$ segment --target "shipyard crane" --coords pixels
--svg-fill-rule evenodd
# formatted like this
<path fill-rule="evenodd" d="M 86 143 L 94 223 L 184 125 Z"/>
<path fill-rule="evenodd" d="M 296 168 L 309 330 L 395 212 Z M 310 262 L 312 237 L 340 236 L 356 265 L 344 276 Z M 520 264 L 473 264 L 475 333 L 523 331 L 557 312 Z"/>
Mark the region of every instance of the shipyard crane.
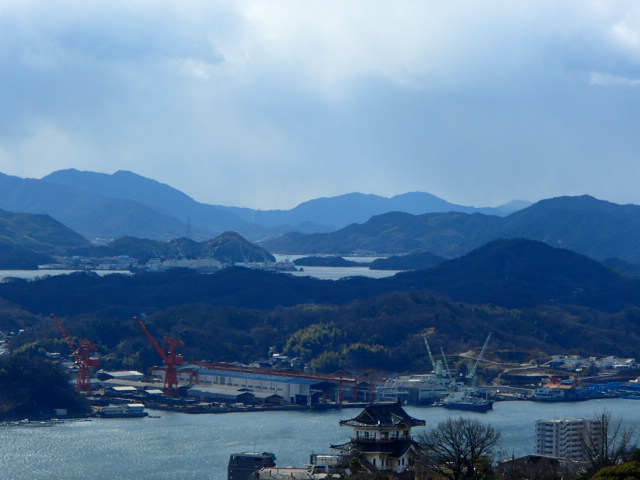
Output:
<path fill-rule="evenodd" d="M 55 314 L 50 314 L 65 340 L 78 367 L 77 388 L 79 392 L 91 392 L 91 379 L 93 368 L 99 366 L 99 360 L 90 356 L 99 349 L 95 345 L 90 339 L 79 339 L 77 344 L 59 319 Z"/>
<path fill-rule="evenodd" d="M 451 375 L 451 372 L 449 368 L 443 348 L 442 347 L 440 348 L 444 366 L 444 372 L 447 378 L 453 383 L 453 379 Z"/>
<path fill-rule="evenodd" d="M 475 381 L 477 368 L 484 355 L 489 342 L 492 335 L 492 332 L 490 332 L 487 337 L 479 355 L 476 359 L 476 361 L 472 367 L 471 370 L 467 376 L 467 378 Z"/>
<path fill-rule="evenodd" d="M 141 327 L 153 346 L 164 362 L 166 367 L 164 383 L 164 391 L 165 395 L 174 396 L 178 396 L 178 378 L 177 367 L 184 365 L 184 357 L 176 352 L 176 346 L 184 346 L 183 342 L 165 335 L 162 346 L 159 345 L 140 318 L 136 316 L 134 318 Z"/>
<path fill-rule="evenodd" d="M 422 337 L 427 350 L 434 374 L 438 377 L 441 378 L 448 376 L 448 372 L 445 373 L 443 366 L 442 360 L 435 360 L 431 351 L 429 343 L 428 344 L 427 334 L 422 334 Z"/>

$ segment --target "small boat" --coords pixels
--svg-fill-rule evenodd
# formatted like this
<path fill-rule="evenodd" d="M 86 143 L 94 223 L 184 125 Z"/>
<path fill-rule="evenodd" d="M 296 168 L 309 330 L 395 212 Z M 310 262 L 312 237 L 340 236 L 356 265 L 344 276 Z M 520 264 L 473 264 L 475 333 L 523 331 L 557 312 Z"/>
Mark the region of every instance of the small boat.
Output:
<path fill-rule="evenodd" d="M 492 409 L 494 401 L 473 396 L 467 391 L 461 391 L 459 392 L 454 392 L 448 395 L 443 401 L 442 406 L 445 408 L 485 413 Z"/>

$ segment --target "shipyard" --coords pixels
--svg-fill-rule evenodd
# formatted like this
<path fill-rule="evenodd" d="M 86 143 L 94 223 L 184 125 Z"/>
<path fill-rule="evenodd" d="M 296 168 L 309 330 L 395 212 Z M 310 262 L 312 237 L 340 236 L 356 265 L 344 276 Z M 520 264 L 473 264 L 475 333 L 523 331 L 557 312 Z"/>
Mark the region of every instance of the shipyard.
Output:
<path fill-rule="evenodd" d="M 485 413 L 492 410 L 494 402 L 520 400 L 543 402 L 575 402 L 601 398 L 640 398 L 640 371 L 634 358 L 601 357 L 582 358 L 576 355 L 557 355 L 545 356 L 538 352 L 524 363 L 498 362 L 500 353 L 490 350 L 491 332 L 478 351 L 446 356 L 443 350 L 439 356 L 433 355 L 426 333 L 421 336 L 431 369 L 427 373 L 394 375 L 374 370 L 348 370 L 327 374 L 308 373 L 299 360 L 273 352 L 269 359 L 249 365 L 219 362 L 186 362 L 179 348 L 185 348 L 184 342 L 166 337 L 162 346 L 158 343 L 141 318 L 134 318 L 164 364 L 150 368 L 146 374 L 138 371 L 109 371 L 98 369 L 100 363 L 90 339 L 73 339 L 59 317 L 51 316 L 69 347 L 71 354 L 67 359 L 57 352 L 51 355 L 65 364 L 78 391 L 86 395 L 93 407 L 94 414 L 103 417 L 140 417 L 144 408 L 191 413 L 218 413 L 287 410 L 360 408 L 365 405 L 398 403 L 402 405 L 439 406 L 449 409 Z M 454 372 L 448 364 L 456 362 L 460 367 Z"/>

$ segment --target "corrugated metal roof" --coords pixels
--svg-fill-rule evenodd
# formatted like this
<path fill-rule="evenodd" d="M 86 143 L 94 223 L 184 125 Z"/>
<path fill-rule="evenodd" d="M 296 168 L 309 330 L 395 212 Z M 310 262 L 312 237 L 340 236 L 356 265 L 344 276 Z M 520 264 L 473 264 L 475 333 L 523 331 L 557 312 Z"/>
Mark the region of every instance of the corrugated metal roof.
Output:
<path fill-rule="evenodd" d="M 288 377 L 254 373 L 230 371 L 228 370 L 221 370 L 199 367 L 198 370 L 199 374 L 205 374 L 229 377 L 266 381 L 281 383 L 308 385 L 313 385 L 323 383 L 321 380 L 295 377 Z"/>

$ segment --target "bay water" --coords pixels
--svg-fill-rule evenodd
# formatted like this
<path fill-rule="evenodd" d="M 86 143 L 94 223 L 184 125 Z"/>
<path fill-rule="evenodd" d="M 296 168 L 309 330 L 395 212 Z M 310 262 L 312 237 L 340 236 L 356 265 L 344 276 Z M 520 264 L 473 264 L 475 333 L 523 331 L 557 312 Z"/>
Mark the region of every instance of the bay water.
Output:
<path fill-rule="evenodd" d="M 330 445 L 348 442 L 352 429 L 339 426 L 339 420 L 355 417 L 361 409 L 344 409 L 328 411 L 282 411 L 192 415 L 172 412 L 150 411 L 152 417 L 137 419 L 93 419 L 89 421 L 68 420 L 52 426 L 0 426 L 0 478 L 4 480 L 36 480 L 40 479 L 93 480 L 159 480 L 170 479 L 225 480 L 229 454 L 246 451 L 275 452 L 278 466 L 302 466 L 308 462 L 310 453 L 331 453 Z M 418 436 L 449 417 L 475 418 L 492 425 L 503 434 L 500 449 L 504 458 L 534 453 L 535 421 L 539 419 L 567 417 L 593 418 L 605 411 L 611 412 L 613 418 L 640 429 L 640 401 L 628 399 L 607 399 L 573 403 L 540 403 L 521 401 L 496 402 L 493 410 L 485 414 L 447 410 L 439 407 L 404 407 L 409 414 L 427 422 L 427 426 L 414 429 L 414 436 Z"/>

